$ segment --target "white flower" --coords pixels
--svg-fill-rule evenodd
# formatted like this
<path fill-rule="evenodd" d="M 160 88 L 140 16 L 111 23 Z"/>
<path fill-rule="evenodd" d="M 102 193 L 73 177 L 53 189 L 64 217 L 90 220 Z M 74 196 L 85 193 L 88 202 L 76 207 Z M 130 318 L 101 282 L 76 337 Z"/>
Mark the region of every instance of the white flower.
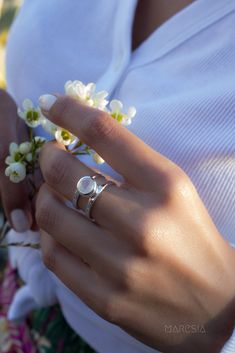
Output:
<path fill-rule="evenodd" d="M 19 149 L 20 153 L 25 155 L 26 154 L 27 154 L 31 151 L 32 145 L 30 142 L 23 142 L 25 143 L 21 143 L 19 147 Z"/>
<path fill-rule="evenodd" d="M 25 99 L 22 104 L 24 110 L 22 111 L 19 107 L 18 109 L 18 113 L 19 117 L 21 117 L 29 127 L 34 128 L 41 124 L 41 116 L 42 116 L 40 108 L 35 108 L 31 100 L 29 99 Z"/>
<path fill-rule="evenodd" d="M 97 153 L 95 152 L 93 155 L 93 160 L 98 164 L 103 164 L 105 162 L 103 158 Z"/>
<path fill-rule="evenodd" d="M 34 136 L 34 140 L 38 143 L 39 142 L 45 142 L 46 140 L 46 138 L 41 136 Z"/>
<path fill-rule="evenodd" d="M 41 149 L 46 141 L 47 140 L 43 137 L 39 136 L 34 136 L 34 137 L 35 149 L 36 153 L 38 153 L 42 150 Z"/>
<path fill-rule="evenodd" d="M 131 124 L 132 120 L 132 118 L 136 115 L 136 111 L 135 107 L 129 107 L 129 108 L 126 114 L 122 112 L 123 106 L 122 102 L 118 100 L 113 100 L 110 102 L 110 106 L 111 110 L 109 113 L 112 117 L 122 124 L 124 125 L 128 125 Z"/>
<path fill-rule="evenodd" d="M 81 81 L 76 80 L 74 81 L 67 81 L 65 84 L 65 91 L 66 95 L 79 99 L 83 101 L 86 101 L 89 106 L 90 104 L 89 100 L 95 89 L 95 84 L 93 83 L 89 83 L 88 85 L 84 85 Z"/>
<path fill-rule="evenodd" d="M 48 119 L 46 117 L 42 116 L 41 120 L 41 124 L 45 131 L 54 136 L 56 131 L 58 127 L 58 126 L 53 123 Z"/>
<path fill-rule="evenodd" d="M 61 128 L 58 128 L 55 134 L 55 137 L 57 141 L 58 142 L 66 146 L 67 146 L 73 143 L 76 139 L 76 137 L 70 133 L 70 132 L 65 129 Z"/>
<path fill-rule="evenodd" d="M 47 139 L 41 136 L 34 136 L 34 139 L 36 143 L 44 143 L 46 140 Z"/>
<path fill-rule="evenodd" d="M 68 95 L 79 100 L 87 105 L 98 109 L 103 110 L 108 103 L 108 101 L 104 99 L 109 95 L 106 91 L 102 91 L 95 93 L 95 91 L 96 85 L 93 83 L 89 83 L 85 86 L 81 81 L 75 80 L 77 81 L 67 81 L 65 84 L 65 91 L 66 95 Z"/>
<path fill-rule="evenodd" d="M 19 162 L 17 162 L 10 164 L 6 169 L 5 171 L 5 175 L 9 177 L 12 182 L 17 183 L 18 183 L 24 179 L 26 175 L 26 168 L 24 164 Z"/>
<path fill-rule="evenodd" d="M 23 155 L 21 153 L 19 149 L 19 145 L 13 142 L 12 142 L 9 147 L 9 149 L 10 155 L 6 157 L 5 162 L 6 164 L 10 165 L 11 163 L 18 162 L 22 159 Z"/>
<path fill-rule="evenodd" d="M 108 100 L 104 99 L 108 96 L 108 93 L 105 91 L 102 91 L 98 92 L 92 96 L 93 104 L 92 106 L 95 108 L 99 109 L 100 110 L 104 110 L 107 104 L 108 104 Z"/>

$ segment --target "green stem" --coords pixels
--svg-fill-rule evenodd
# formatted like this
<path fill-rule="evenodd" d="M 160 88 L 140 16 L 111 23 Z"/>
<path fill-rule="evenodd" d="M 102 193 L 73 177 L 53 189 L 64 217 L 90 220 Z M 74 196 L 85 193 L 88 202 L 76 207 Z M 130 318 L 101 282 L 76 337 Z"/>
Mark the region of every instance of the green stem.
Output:
<path fill-rule="evenodd" d="M 76 145 L 75 145 L 73 150 L 75 150 L 82 146 L 84 143 L 82 141 L 78 141 Z"/>
<path fill-rule="evenodd" d="M 82 150 L 83 151 L 72 152 L 72 154 L 76 156 L 77 155 L 82 155 L 89 154 L 89 152 Z"/>
<path fill-rule="evenodd" d="M 3 244 L 0 244 L 0 248 L 6 248 L 11 246 L 22 247 L 29 247 L 35 249 L 40 249 L 40 243 L 24 243 L 23 241 L 21 242 L 15 242 Z"/>
<path fill-rule="evenodd" d="M 33 138 L 33 130 L 30 126 L 29 129 L 29 136 L 31 142 Z"/>

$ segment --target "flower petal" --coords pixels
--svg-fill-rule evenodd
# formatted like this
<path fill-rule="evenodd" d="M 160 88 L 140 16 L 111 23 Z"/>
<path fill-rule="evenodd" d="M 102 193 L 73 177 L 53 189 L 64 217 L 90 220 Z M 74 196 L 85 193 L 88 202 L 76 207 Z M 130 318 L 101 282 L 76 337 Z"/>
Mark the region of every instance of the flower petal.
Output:
<path fill-rule="evenodd" d="M 13 160 L 12 156 L 7 156 L 5 160 L 5 162 L 8 166 L 9 165 L 14 162 L 14 158 Z"/>
<path fill-rule="evenodd" d="M 127 117 L 131 119 L 132 118 L 136 115 L 136 108 L 134 106 L 130 106 L 132 107 L 129 107 L 127 114 Z"/>
<path fill-rule="evenodd" d="M 8 178 L 9 177 L 11 172 L 11 168 L 9 165 L 5 170 L 5 174 Z"/>
<path fill-rule="evenodd" d="M 25 110 L 29 110 L 33 109 L 34 106 L 33 105 L 32 101 L 29 99 L 25 99 L 22 104 L 22 105 L 24 109 Z"/>
<path fill-rule="evenodd" d="M 10 155 L 12 155 L 17 152 L 19 148 L 18 144 L 15 143 L 15 142 L 11 142 L 13 143 L 10 143 L 9 149 Z"/>
<path fill-rule="evenodd" d="M 50 120 L 43 116 L 41 119 L 41 124 L 44 130 L 54 136 L 56 131 L 58 127 L 58 126 L 51 122 Z"/>
<path fill-rule="evenodd" d="M 110 107 L 113 113 L 114 112 L 118 112 L 122 110 L 123 106 L 122 102 L 118 100 L 115 99 L 110 102 Z"/>
<path fill-rule="evenodd" d="M 25 116 L 26 117 L 24 112 L 20 110 L 22 109 L 18 108 L 17 111 L 18 116 L 23 119 L 25 120 Z"/>
<path fill-rule="evenodd" d="M 89 83 L 85 86 L 85 90 L 86 96 L 90 96 L 94 93 L 96 86 L 94 83 Z"/>

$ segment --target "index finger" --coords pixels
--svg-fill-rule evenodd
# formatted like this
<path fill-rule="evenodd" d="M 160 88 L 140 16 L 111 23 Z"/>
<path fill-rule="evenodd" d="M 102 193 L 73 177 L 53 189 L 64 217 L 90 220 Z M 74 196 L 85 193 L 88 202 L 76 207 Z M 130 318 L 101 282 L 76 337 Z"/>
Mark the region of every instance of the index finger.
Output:
<path fill-rule="evenodd" d="M 126 181 L 135 186 L 140 186 L 143 182 L 143 173 L 149 178 L 156 183 L 158 175 L 152 175 L 146 171 L 153 171 L 153 166 L 155 165 L 160 174 L 171 166 L 172 168 L 173 162 L 156 152 L 136 136 L 125 128 L 114 119 L 112 119 L 108 113 L 82 104 L 77 100 L 68 96 L 64 96 L 56 97 L 52 95 L 44 95 L 39 98 L 41 108 L 46 116 L 54 123 L 65 128 L 78 137 L 97 152 L 109 165 L 119 173 L 123 175 Z M 151 180 L 145 180 L 149 183 Z"/>

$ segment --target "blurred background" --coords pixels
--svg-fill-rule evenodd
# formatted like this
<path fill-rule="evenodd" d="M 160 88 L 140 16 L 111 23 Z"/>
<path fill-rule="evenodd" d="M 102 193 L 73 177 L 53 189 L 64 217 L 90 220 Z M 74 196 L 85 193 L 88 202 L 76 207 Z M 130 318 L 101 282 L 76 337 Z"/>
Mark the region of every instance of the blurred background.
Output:
<path fill-rule="evenodd" d="M 23 0 L 0 0 L 0 87 L 3 88 L 5 87 L 5 67 L 4 63 L 5 57 L 5 46 L 7 38 L 8 31 L 14 17 L 22 1 Z"/>

